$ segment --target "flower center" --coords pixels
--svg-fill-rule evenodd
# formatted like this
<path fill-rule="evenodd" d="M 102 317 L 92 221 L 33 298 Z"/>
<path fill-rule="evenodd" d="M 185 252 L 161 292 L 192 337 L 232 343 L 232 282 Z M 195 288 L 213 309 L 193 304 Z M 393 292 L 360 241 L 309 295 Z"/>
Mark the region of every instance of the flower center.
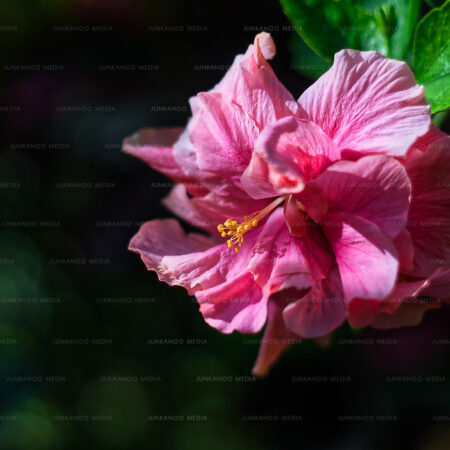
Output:
<path fill-rule="evenodd" d="M 286 199 L 286 196 L 280 196 L 263 209 L 259 211 L 254 212 L 248 216 L 244 216 L 244 222 L 240 223 L 232 219 L 227 219 L 223 224 L 219 224 L 217 228 L 223 238 L 228 236 L 231 238 L 227 240 L 228 247 L 230 248 L 234 247 L 237 252 L 241 249 L 241 245 L 245 243 L 243 236 L 252 229 L 258 226 L 259 221 L 272 211 Z"/>

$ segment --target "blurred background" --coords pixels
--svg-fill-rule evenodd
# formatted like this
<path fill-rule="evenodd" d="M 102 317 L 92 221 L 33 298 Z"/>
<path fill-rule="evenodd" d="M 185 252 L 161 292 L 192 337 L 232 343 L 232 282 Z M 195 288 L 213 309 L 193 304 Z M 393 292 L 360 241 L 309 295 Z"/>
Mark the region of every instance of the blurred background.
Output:
<path fill-rule="evenodd" d="M 386 332 L 353 330 L 344 325 L 335 335 L 331 347 L 324 349 L 309 341 L 294 346 L 265 380 L 255 380 L 250 374 L 261 336 L 223 335 L 205 325 L 194 300 L 182 289 L 159 283 L 154 273 L 148 273 L 138 256 L 127 251 L 128 242 L 143 221 L 170 215 L 159 202 L 171 190 L 166 178 L 120 151 L 122 138 L 145 126 L 183 126 L 189 116 L 188 98 L 218 83 L 236 54 L 243 52 L 261 29 L 272 33 L 279 51 L 271 66 L 296 98 L 312 82 L 299 75 L 288 51 L 293 44 L 293 30 L 276 0 L 230 0 L 226 2 L 167 0 L 22 0 L 0 4 L 0 134 L 2 155 L 0 162 L 1 229 L 0 234 L 0 449 L 118 449 L 198 450 L 295 448 L 300 449 L 411 449 L 430 450 L 450 448 L 450 308 L 429 312 L 417 328 Z"/>

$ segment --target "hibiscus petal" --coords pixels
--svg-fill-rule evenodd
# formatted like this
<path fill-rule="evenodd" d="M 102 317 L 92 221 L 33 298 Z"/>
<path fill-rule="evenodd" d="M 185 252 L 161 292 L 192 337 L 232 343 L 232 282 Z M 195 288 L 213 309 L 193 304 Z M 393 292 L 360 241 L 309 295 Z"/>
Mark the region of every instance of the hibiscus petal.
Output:
<path fill-rule="evenodd" d="M 219 93 L 201 93 L 196 98 L 198 110 L 189 125 L 189 136 L 196 153 L 196 161 L 200 169 L 219 174 L 224 178 L 239 177 L 250 161 L 253 146 L 259 131 L 254 121 L 237 106 L 228 101 Z"/>
<path fill-rule="evenodd" d="M 352 326 L 361 327 L 370 325 L 376 328 L 393 328 L 410 325 L 414 325 L 420 322 L 425 311 L 436 306 L 434 303 L 431 307 L 429 302 L 422 302 L 417 297 L 423 294 L 430 282 L 429 278 L 412 282 L 397 282 L 396 286 L 388 297 L 382 301 L 364 300 L 357 299 L 350 302 L 348 310 L 348 321 Z"/>
<path fill-rule="evenodd" d="M 301 239 L 293 237 L 289 233 L 284 217 L 283 210 L 279 207 L 269 217 L 257 239 L 248 268 L 253 275 L 257 283 L 262 287 L 266 297 L 272 296 L 278 292 L 289 290 L 292 300 L 300 298 L 305 294 L 311 284 L 313 278 L 320 279 L 326 277 L 333 263 L 329 249 L 317 230 L 308 230 L 308 235 Z"/>
<path fill-rule="evenodd" d="M 220 195 L 214 192 L 210 192 L 203 196 L 189 198 L 187 194 L 186 189 L 183 185 L 176 185 L 171 191 L 168 196 L 163 199 L 163 204 L 173 213 L 191 225 L 208 231 L 214 235 L 217 235 L 217 225 L 223 223 L 229 218 L 242 222 L 244 221 L 244 216 L 262 209 L 267 205 L 267 201 L 259 201 L 251 199 L 241 190 L 234 188 L 228 193 L 224 191 L 224 195 Z"/>
<path fill-rule="evenodd" d="M 236 83 L 236 79 L 239 75 L 239 71 L 241 64 L 245 67 L 249 65 L 249 60 L 253 59 L 260 65 L 264 64 L 264 59 L 273 59 L 276 53 L 276 47 L 269 33 L 263 32 L 255 36 L 254 44 L 249 46 L 245 54 L 240 54 L 236 56 L 231 66 L 222 79 L 210 92 L 216 92 L 225 93 L 234 91 L 233 87 Z M 233 98 L 234 102 L 238 98 Z"/>
<path fill-rule="evenodd" d="M 400 271 L 404 270 L 412 270 L 414 265 L 414 248 L 413 244 L 412 237 L 409 231 L 405 228 L 396 236 L 393 242 L 395 246 L 399 259 Z"/>
<path fill-rule="evenodd" d="M 283 311 L 283 316 L 287 329 L 302 337 L 313 338 L 326 335 L 342 324 L 345 319 L 346 314 L 342 288 L 337 269 L 335 269 L 329 274 L 327 279 L 317 281 L 306 296 L 299 300 L 287 306 Z"/>
<path fill-rule="evenodd" d="M 407 220 L 411 187 L 404 167 L 393 158 L 382 155 L 365 156 L 356 162 L 348 161 L 340 161 L 334 164 L 316 178 L 315 182 L 320 186 L 324 194 L 328 199 L 330 212 L 340 212 L 353 214 L 370 221 L 377 225 L 387 236 L 394 238 L 404 227 Z"/>
<path fill-rule="evenodd" d="M 252 249 L 258 236 L 258 230 L 253 231 L 247 240 L 248 244 L 238 253 L 231 249 L 224 243 L 218 245 L 219 240 L 211 237 L 195 233 L 186 234 L 175 219 L 152 220 L 143 224 L 137 233 L 130 242 L 129 249 L 139 254 L 149 270 L 156 271 L 160 279 L 171 285 L 182 286 L 192 293 L 202 289 L 207 289 L 234 279 L 246 272 Z"/>
<path fill-rule="evenodd" d="M 330 136 L 341 151 L 346 150 L 363 153 L 382 153 L 394 156 L 403 156 L 416 139 L 426 133 L 430 124 L 430 109 L 424 99 L 424 88 L 416 84 L 413 74 L 406 63 L 389 59 L 376 52 L 361 52 L 354 50 L 342 50 L 335 55 L 333 67 L 299 97 L 299 103 L 310 119 L 316 123 Z"/>
<path fill-rule="evenodd" d="M 371 324 L 372 327 L 378 329 L 388 329 L 397 328 L 405 326 L 416 326 L 421 322 L 424 314 L 427 310 L 441 307 L 441 302 L 428 302 L 417 300 L 406 303 L 402 304 L 395 314 L 379 314 Z"/>
<path fill-rule="evenodd" d="M 266 321 L 267 315 L 267 302 L 263 297 L 261 290 L 254 280 L 250 273 L 246 272 L 220 285 L 196 293 L 196 297 L 200 304 L 200 311 L 208 324 L 223 333 L 227 334 L 237 331 L 241 333 L 256 333 L 260 331 Z"/>
<path fill-rule="evenodd" d="M 377 314 L 381 301 L 372 299 L 363 299 L 355 298 L 348 302 L 347 307 L 347 319 L 349 324 L 353 327 L 358 328 L 362 328 L 367 326 L 373 321 Z"/>
<path fill-rule="evenodd" d="M 222 94 L 234 103 L 240 106 L 261 128 L 283 117 L 297 113 L 299 108 L 293 97 L 277 78 L 265 59 L 272 59 L 275 55 L 276 49 L 270 34 L 264 32 L 256 35 L 254 45 L 250 46 L 245 55 L 238 55 L 223 79 L 209 92 L 218 92 Z"/>
<path fill-rule="evenodd" d="M 300 204 L 292 194 L 285 202 L 284 207 L 284 213 L 289 232 L 292 236 L 297 237 L 303 237 L 307 233 L 306 222 L 305 224 L 306 218 L 304 211 L 300 209 Z"/>
<path fill-rule="evenodd" d="M 414 245 L 414 269 L 409 273 L 416 276 L 427 277 L 439 267 L 450 267 L 450 136 L 436 141 L 430 145 L 425 154 L 416 149 L 408 153 L 405 166 L 412 185 L 412 196 L 407 228 L 411 234 Z"/>
<path fill-rule="evenodd" d="M 300 337 L 289 331 L 286 327 L 283 320 L 281 307 L 275 302 L 270 301 L 268 305 L 268 321 L 261 343 L 256 361 L 252 370 L 252 374 L 257 377 L 265 377 L 271 369 L 285 352 L 294 344 L 300 340 Z"/>
<path fill-rule="evenodd" d="M 292 180 L 266 163 L 260 155 L 254 152 L 248 166 L 242 175 L 240 180 L 244 189 L 249 196 L 254 199 L 261 199 L 268 198 L 299 191 L 304 188 L 304 183 L 302 179 L 298 180 Z"/>
<path fill-rule="evenodd" d="M 155 271 L 160 279 L 170 285 L 177 285 L 186 288 L 190 294 L 195 294 L 200 304 L 200 310 L 207 323 L 225 333 L 230 333 L 235 330 L 242 332 L 256 332 L 261 329 L 266 319 L 266 303 L 260 289 L 247 269 L 253 247 L 258 236 L 258 230 L 253 231 L 247 239 L 247 243 L 238 254 L 225 244 L 219 245 L 211 238 L 197 234 L 185 234 L 176 220 L 170 219 L 156 220 L 145 223 L 131 241 L 129 248 L 139 254 L 149 270 Z"/>
<path fill-rule="evenodd" d="M 253 254 L 248 267 L 258 285 L 265 288 L 265 294 L 268 298 L 280 283 L 280 279 L 289 275 L 302 274 L 309 275 L 311 271 L 307 257 L 300 246 L 300 241 L 290 235 L 285 221 L 282 208 L 277 208 L 270 216 L 259 235 L 253 250 Z"/>
<path fill-rule="evenodd" d="M 295 194 L 295 198 L 303 204 L 309 217 L 316 222 L 319 223 L 327 212 L 328 208 L 328 199 L 324 196 L 320 187 L 314 182 L 308 182 L 305 188 L 301 193 Z"/>
<path fill-rule="evenodd" d="M 412 147 L 421 151 L 425 153 L 430 145 L 437 140 L 442 139 L 448 135 L 442 131 L 438 128 L 435 125 L 431 124 L 426 134 L 418 138 L 414 143 Z"/>
<path fill-rule="evenodd" d="M 195 150 L 191 141 L 189 137 L 189 128 L 192 122 L 191 118 L 187 126 L 180 136 L 176 143 L 174 144 L 173 151 L 175 161 L 182 167 L 186 174 L 193 177 L 193 178 L 200 179 L 204 178 L 204 172 L 198 168 L 197 157 Z M 213 175 L 209 173 L 209 178 Z"/>
<path fill-rule="evenodd" d="M 339 154 L 336 150 L 332 142 L 315 123 L 293 117 L 287 117 L 265 128 L 258 138 L 254 148 L 272 167 L 293 179 L 312 179 L 317 175 L 328 165 L 339 158 Z"/>
<path fill-rule="evenodd" d="M 450 299 L 450 269 L 439 268 L 427 279 L 428 283 L 426 287 L 420 295 L 427 296 L 437 298 L 443 301 L 448 302 Z"/>
<path fill-rule="evenodd" d="M 220 256 L 220 251 L 224 251 L 225 245 L 217 245 L 217 241 L 209 237 L 195 233 L 186 234 L 176 220 L 171 219 L 149 221 L 143 224 L 136 235 L 130 240 L 129 249 L 139 254 L 148 269 L 156 272 L 160 280 L 170 285 L 184 286 L 190 294 L 199 289 L 205 288 L 223 281 L 223 276 L 218 272 L 214 275 L 211 269 L 220 263 L 224 263 Z"/>
<path fill-rule="evenodd" d="M 379 313 L 383 313 L 394 314 L 399 308 L 402 304 L 412 300 L 414 297 L 418 297 L 430 283 L 428 279 L 425 279 L 412 282 L 398 282 L 390 295 L 386 299 L 382 301 L 378 310 Z"/>
<path fill-rule="evenodd" d="M 172 146 L 178 138 L 182 132 L 184 128 L 163 128 L 159 129 L 145 128 L 138 131 L 123 141 L 123 151 L 142 160 L 154 169 L 177 181 L 182 181 L 188 179 L 184 172 L 174 159 Z"/>
<path fill-rule="evenodd" d="M 332 162 L 339 158 L 339 154 L 335 149 L 332 142 L 314 122 L 291 117 L 287 117 L 265 128 L 259 136 L 255 144 L 255 151 L 250 165 L 241 177 L 242 184 L 248 193 L 255 198 L 260 198 L 259 194 L 252 185 L 257 183 L 263 188 L 259 190 L 263 196 L 266 191 L 268 196 L 300 192 L 305 188 L 305 182 L 314 177 Z M 271 185 L 272 189 L 266 187 Z M 261 159 L 266 163 L 262 164 Z"/>
<path fill-rule="evenodd" d="M 392 243 L 380 230 L 376 225 L 366 219 L 343 213 L 333 213 L 326 216 L 322 224 L 326 235 L 335 253 L 346 301 L 349 301 L 354 298 L 367 299 L 384 299 L 392 290 L 396 281 L 398 269 L 398 261 L 396 251 Z"/>

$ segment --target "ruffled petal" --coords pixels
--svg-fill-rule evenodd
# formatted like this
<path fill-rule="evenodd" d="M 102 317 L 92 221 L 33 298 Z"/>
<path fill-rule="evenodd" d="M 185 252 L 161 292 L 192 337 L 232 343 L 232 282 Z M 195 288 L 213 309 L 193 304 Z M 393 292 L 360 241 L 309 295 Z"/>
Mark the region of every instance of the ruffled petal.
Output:
<path fill-rule="evenodd" d="M 330 167 L 315 180 L 328 200 L 329 212 L 339 212 L 352 214 L 370 221 L 377 225 L 387 236 L 393 238 L 401 232 L 407 222 L 411 186 L 404 167 L 394 159 L 383 155 L 365 156 L 356 162 L 348 161 L 339 161 Z"/>
<path fill-rule="evenodd" d="M 414 269 L 409 274 L 416 276 L 427 277 L 439 267 L 450 267 L 450 136 L 436 141 L 430 145 L 425 153 L 415 149 L 408 153 L 405 166 L 412 185 L 412 196 L 407 228 L 411 234 L 414 246 Z"/>
<path fill-rule="evenodd" d="M 225 249 L 226 245 L 218 245 L 218 240 L 196 233 L 186 234 L 176 220 L 170 219 L 149 221 L 143 224 L 136 235 L 130 240 L 129 249 L 139 254 L 148 269 L 156 272 L 160 280 L 170 285 L 177 285 L 186 288 L 190 294 L 200 289 L 204 289 L 223 281 L 223 275 L 220 270 L 214 270 L 214 268 L 220 269 L 221 265 L 231 264 L 225 252 L 222 259 L 219 253 Z"/>
<path fill-rule="evenodd" d="M 254 152 L 248 166 L 242 175 L 240 180 L 244 189 L 249 196 L 254 199 L 261 199 L 273 197 L 284 194 L 301 191 L 304 187 L 304 180 L 293 180 L 269 165 L 258 153 Z"/>
<path fill-rule="evenodd" d="M 394 314 L 400 308 L 402 304 L 410 301 L 416 302 L 415 298 L 423 291 L 425 287 L 429 285 L 429 280 L 425 279 L 413 282 L 398 282 L 388 297 L 383 300 L 365 299 L 352 299 L 347 306 L 347 320 L 351 326 L 361 328 L 373 323 L 376 318 L 381 314 Z"/>
<path fill-rule="evenodd" d="M 398 268 L 398 261 L 396 251 L 392 243 L 376 225 L 365 219 L 348 214 L 340 213 L 333 213 L 326 216 L 322 224 L 326 235 L 334 251 L 339 269 L 346 301 L 356 298 L 380 300 L 388 296 L 394 287 L 397 278 Z"/>
<path fill-rule="evenodd" d="M 352 326 L 361 327 L 370 325 L 376 328 L 395 328 L 403 326 L 410 326 L 415 325 L 420 322 L 425 311 L 429 309 L 438 307 L 436 302 L 429 302 L 421 301 L 418 297 L 422 295 L 426 287 L 430 285 L 430 279 L 424 279 L 411 282 L 398 282 L 389 296 L 382 301 L 366 300 L 353 300 L 350 304 L 348 310 L 348 321 Z"/>
<path fill-rule="evenodd" d="M 244 221 L 244 216 L 260 210 L 267 206 L 267 201 L 263 200 L 254 200 L 250 198 L 242 191 L 236 188 L 222 192 L 225 195 L 220 195 L 215 192 L 209 192 L 207 195 L 190 198 L 187 194 L 185 186 L 181 185 L 176 185 L 169 194 L 168 196 L 163 199 L 163 204 L 173 213 L 191 225 L 208 231 L 214 235 L 217 235 L 217 225 L 223 223 L 229 218 L 242 222 Z"/>
<path fill-rule="evenodd" d="M 406 303 L 419 296 L 430 283 L 428 279 L 423 279 L 418 281 L 408 282 L 398 282 L 395 287 L 391 294 L 384 300 L 380 304 L 378 311 L 378 313 L 382 313 L 393 314 L 398 310 L 403 303 Z"/>
<path fill-rule="evenodd" d="M 291 236 L 285 221 L 282 208 L 278 208 L 271 215 L 265 224 L 256 242 L 251 259 L 248 266 L 256 281 L 262 288 L 267 298 L 283 291 L 289 291 L 292 301 L 300 298 L 305 295 L 311 285 L 313 279 L 321 279 L 326 278 L 333 264 L 333 260 L 330 249 L 318 230 L 313 228 L 309 229 L 304 238 L 298 238 Z"/>
<path fill-rule="evenodd" d="M 264 32 L 257 35 L 254 42 L 248 49 L 245 55 L 238 55 L 230 68 L 224 77 L 210 92 L 218 92 L 224 95 L 231 101 L 241 107 L 261 128 L 283 117 L 290 115 L 297 114 L 299 108 L 295 100 L 278 79 L 266 60 L 271 59 L 275 56 L 276 49 L 270 34 Z"/>
<path fill-rule="evenodd" d="M 282 308 L 276 302 L 270 301 L 268 305 L 268 320 L 261 343 L 256 361 L 252 370 L 252 374 L 257 377 L 265 377 L 271 369 L 285 352 L 293 345 L 300 340 L 300 337 L 288 330 L 284 323 L 282 315 Z"/>
<path fill-rule="evenodd" d="M 273 191 L 278 194 L 297 193 L 304 189 L 306 181 L 312 179 L 334 161 L 338 159 L 339 155 L 332 142 L 314 122 L 291 117 L 287 117 L 265 128 L 259 136 L 255 144 L 256 162 L 252 162 L 243 175 L 241 180 L 244 187 L 250 195 L 255 196 L 255 192 L 252 189 L 252 184 L 261 182 L 265 185 L 272 186 L 273 190 L 267 192 L 271 196 Z M 266 164 L 265 166 L 261 161 L 262 159 Z"/>
<path fill-rule="evenodd" d="M 188 190 L 194 195 L 204 195 L 218 186 L 220 190 L 225 181 L 213 173 L 198 168 L 197 155 L 189 136 L 189 128 L 192 122 L 191 118 L 187 126 L 173 146 L 173 156 L 176 163 L 183 168 L 184 173 L 190 178 L 195 180 L 196 184 L 192 190 L 190 185 Z"/>
<path fill-rule="evenodd" d="M 242 274 L 220 285 L 196 293 L 196 297 L 200 304 L 200 311 L 208 324 L 223 333 L 227 334 L 237 331 L 241 333 L 256 333 L 260 331 L 266 321 L 267 315 L 267 302 L 263 297 L 261 290 L 254 280 L 250 273 L 244 271 Z"/>
<path fill-rule="evenodd" d="M 188 127 L 190 140 L 195 151 L 196 161 L 199 169 L 215 173 L 224 178 L 240 177 L 242 173 L 249 163 L 256 138 L 259 131 L 254 121 L 237 106 L 226 99 L 219 93 L 201 93 L 196 98 L 196 111 L 193 118 Z"/>
<path fill-rule="evenodd" d="M 392 293 L 381 303 L 376 316 L 370 325 L 376 328 L 383 329 L 417 325 L 422 319 L 423 315 L 427 310 L 441 307 L 441 301 L 450 298 L 450 270 L 437 269 L 430 277 L 424 279 L 411 282 L 398 282 Z"/>
<path fill-rule="evenodd" d="M 310 286 L 309 280 L 311 276 L 311 268 L 309 262 L 309 255 L 305 254 L 304 250 L 301 245 L 301 240 L 293 237 L 289 233 L 284 217 L 282 208 L 277 208 L 270 216 L 263 228 L 254 247 L 252 256 L 248 267 L 258 285 L 262 287 L 267 298 L 278 290 L 298 287 L 297 295 L 304 295 Z M 301 277 L 293 278 L 294 283 L 290 283 L 289 278 L 298 275 L 302 275 Z"/>
<path fill-rule="evenodd" d="M 139 254 L 149 270 L 155 271 L 161 281 L 186 288 L 190 294 L 195 294 L 200 304 L 200 310 L 207 323 L 225 333 L 230 333 L 235 330 L 245 333 L 260 331 L 266 319 L 266 301 L 263 297 L 260 289 L 247 269 L 253 247 L 258 236 L 258 230 L 253 231 L 247 239 L 247 243 L 238 254 L 225 244 L 217 245 L 214 239 L 198 234 L 185 234 L 176 220 L 170 219 L 156 220 L 145 223 L 131 241 L 129 248 Z"/>
<path fill-rule="evenodd" d="M 123 141 L 123 151 L 142 160 L 152 168 L 164 174 L 175 181 L 187 181 L 189 179 L 180 166 L 175 160 L 173 154 L 172 145 L 176 142 L 184 128 L 163 128 L 159 129 L 145 128 L 138 131 Z"/>
<path fill-rule="evenodd" d="M 316 123 L 330 136 L 341 151 L 349 151 L 361 153 L 382 153 L 393 156 L 403 156 L 418 137 L 426 133 L 430 124 L 430 108 L 424 100 L 424 88 L 416 84 L 413 74 L 406 63 L 386 58 L 375 51 L 363 52 L 352 50 L 342 50 L 335 55 L 333 66 L 323 76 L 301 95 L 299 103 L 310 119 Z"/>
<path fill-rule="evenodd" d="M 428 302 L 417 299 L 414 299 L 409 302 L 401 304 L 401 305 L 395 314 L 379 314 L 371 324 L 372 327 L 378 329 L 389 329 L 407 326 L 416 326 L 422 321 L 424 313 L 428 310 L 432 309 L 441 308 L 441 302 Z"/>
<path fill-rule="evenodd" d="M 310 338 L 325 336 L 342 324 L 346 316 L 345 306 L 340 278 L 336 267 L 329 274 L 327 279 L 317 281 L 308 294 L 301 299 L 288 305 L 283 311 L 283 316 L 287 329 L 294 333 L 303 337 Z"/>

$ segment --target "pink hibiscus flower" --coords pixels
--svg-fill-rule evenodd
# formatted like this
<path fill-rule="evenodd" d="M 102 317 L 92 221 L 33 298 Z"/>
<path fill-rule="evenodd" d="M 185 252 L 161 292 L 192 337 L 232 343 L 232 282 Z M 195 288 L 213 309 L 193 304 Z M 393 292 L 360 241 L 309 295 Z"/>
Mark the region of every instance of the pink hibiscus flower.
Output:
<path fill-rule="evenodd" d="M 130 250 L 138 252 L 148 269 L 156 272 L 160 280 L 183 287 L 196 296 L 206 323 L 222 332 L 257 333 L 267 324 L 253 374 L 263 376 L 290 345 L 302 338 L 317 338 L 321 343 L 346 320 L 357 328 L 371 324 L 381 328 L 417 323 L 426 309 L 441 305 L 437 298 L 448 297 L 450 258 L 450 139 L 430 125 L 430 110 L 424 99 L 424 92 L 405 63 L 385 58 L 376 52 L 342 51 L 335 55 L 333 67 L 295 101 L 277 78 L 267 62 L 276 52 L 270 34 L 260 33 L 244 55 L 238 55 L 223 79 L 211 90 L 189 99 L 193 115 L 185 129 L 142 130 L 124 141 L 124 151 L 140 158 L 178 183 L 163 203 L 176 215 L 209 234 L 185 233 L 175 219 L 155 220 L 145 223 L 130 242 Z"/>

